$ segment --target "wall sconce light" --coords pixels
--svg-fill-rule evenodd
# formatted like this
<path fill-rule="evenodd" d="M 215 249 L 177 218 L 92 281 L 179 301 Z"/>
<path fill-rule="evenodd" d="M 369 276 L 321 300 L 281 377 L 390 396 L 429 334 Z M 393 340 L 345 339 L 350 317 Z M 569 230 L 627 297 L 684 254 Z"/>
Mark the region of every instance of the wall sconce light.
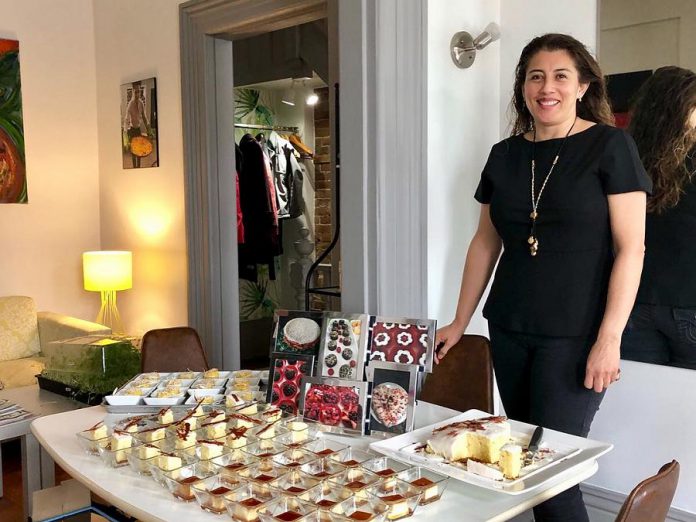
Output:
<path fill-rule="evenodd" d="M 482 49 L 500 38 L 500 27 L 495 23 L 491 21 L 486 27 L 482 33 L 474 39 L 469 32 L 462 31 L 458 32 L 452 37 L 450 45 L 451 57 L 456 66 L 460 68 L 468 68 L 473 64 L 476 56 L 476 51 Z"/>
<path fill-rule="evenodd" d="M 101 307 L 96 319 L 97 323 L 110 327 L 115 334 L 122 334 L 124 331 L 116 304 L 116 291 L 132 288 L 132 253 L 128 251 L 94 251 L 83 253 L 83 265 L 84 289 L 90 291 L 99 291 L 101 295 Z"/>

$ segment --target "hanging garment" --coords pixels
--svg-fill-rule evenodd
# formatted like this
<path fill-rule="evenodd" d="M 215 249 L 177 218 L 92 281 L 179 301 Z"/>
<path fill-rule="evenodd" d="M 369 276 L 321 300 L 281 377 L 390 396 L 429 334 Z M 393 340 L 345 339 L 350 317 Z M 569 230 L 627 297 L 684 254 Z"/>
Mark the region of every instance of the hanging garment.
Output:
<path fill-rule="evenodd" d="M 278 219 L 296 218 L 302 215 L 304 207 L 302 197 L 303 174 L 299 164 L 294 156 L 294 150 L 290 142 L 279 136 L 276 132 L 272 132 L 266 141 L 266 149 L 271 161 L 278 205 Z"/>
<path fill-rule="evenodd" d="M 236 184 L 236 199 L 237 221 L 237 244 L 244 244 L 244 231 L 243 214 L 241 206 L 241 198 L 239 180 L 239 172 L 235 172 Z"/>
<path fill-rule="evenodd" d="M 275 191 L 269 162 L 261 146 L 249 133 L 241 138 L 239 146 L 243 156 L 243 163 L 239 178 L 245 243 L 240 246 L 240 277 L 249 278 L 255 281 L 255 270 L 250 270 L 249 266 L 257 264 L 268 264 L 272 279 L 275 275 L 273 269 L 274 263 L 273 257 L 280 254 L 278 221 Z"/>
<path fill-rule="evenodd" d="M 243 214 L 241 204 L 241 198 L 239 176 L 243 166 L 243 155 L 239 146 L 235 143 L 235 173 L 236 195 L 237 225 L 237 243 L 240 244 L 244 243 L 244 231 Z"/>

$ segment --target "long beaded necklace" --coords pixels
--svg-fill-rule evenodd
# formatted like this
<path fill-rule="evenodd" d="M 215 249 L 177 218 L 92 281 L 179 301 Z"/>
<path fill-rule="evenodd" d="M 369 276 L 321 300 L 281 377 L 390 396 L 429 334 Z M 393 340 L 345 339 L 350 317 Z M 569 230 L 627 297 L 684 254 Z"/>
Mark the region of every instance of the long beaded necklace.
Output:
<path fill-rule="evenodd" d="M 530 214 L 531 223 L 530 232 L 527 242 L 528 242 L 531 256 L 536 256 L 538 252 L 539 242 L 536 233 L 536 221 L 538 217 L 538 208 L 541 197 L 545 187 L 558 161 L 561 152 L 577 120 L 577 116 L 565 136 L 558 149 L 549 171 L 544 180 L 538 194 L 535 198 L 535 155 L 536 133 L 536 128 L 534 128 L 533 139 L 533 144 L 531 166 L 531 197 L 532 211 Z"/>

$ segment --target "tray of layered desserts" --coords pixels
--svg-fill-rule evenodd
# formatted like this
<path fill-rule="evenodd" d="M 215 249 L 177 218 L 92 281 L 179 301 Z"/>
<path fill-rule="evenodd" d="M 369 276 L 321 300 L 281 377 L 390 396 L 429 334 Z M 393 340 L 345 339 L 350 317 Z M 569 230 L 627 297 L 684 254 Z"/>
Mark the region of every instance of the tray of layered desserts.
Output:
<path fill-rule="evenodd" d="M 511 494 L 520 494 L 537 487 L 573 466 L 596 459 L 614 447 L 610 444 L 574 436 L 547 429 L 537 451 L 532 452 L 527 450 L 535 426 L 476 410 L 470 410 L 444 421 L 383 441 L 370 444 L 372 450 L 411 464 L 415 464 L 462 481 Z"/>
<path fill-rule="evenodd" d="M 222 371 L 214 368 L 204 372 L 185 371 L 179 372 L 153 372 L 138 374 L 103 400 L 109 413 L 154 413 L 166 406 L 176 409 L 187 409 L 199 403 L 221 407 L 235 407 L 245 402 L 260 401 L 265 398 L 265 392 L 260 391 L 261 383 L 268 380 L 268 371 L 241 370 L 233 371 Z"/>
<path fill-rule="evenodd" d="M 135 473 L 149 477 L 172 494 L 172 501 L 195 502 L 205 511 L 230 517 L 240 522 L 263 521 L 382 521 L 402 519 L 440 499 L 448 484 L 448 477 L 419 466 L 412 466 L 391 458 L 340 443 L 299 418 L 265 403 L 242 404 L 235 409 L 223 409 L 200 403 L 184 410 L 166 406 L 154 414 L 132 415 L 107 414 L 103 421 L 76 434 L 83 449 L 117 473 Z"/>

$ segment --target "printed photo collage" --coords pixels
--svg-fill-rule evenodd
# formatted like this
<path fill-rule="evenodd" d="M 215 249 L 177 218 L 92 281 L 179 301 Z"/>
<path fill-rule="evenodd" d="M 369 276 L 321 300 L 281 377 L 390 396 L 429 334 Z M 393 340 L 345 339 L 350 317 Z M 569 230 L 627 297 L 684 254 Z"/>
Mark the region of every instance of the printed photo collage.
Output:
<path fill-rule="evenodd" d="M 276 314 L 271 344 L 271 360 L 267 401 L 291 413 L 303 415 L 305 421 L 320 424 L 322 430 L 356 435 L 373 433 L 400 434 L 413 430 L 415 404 L 419 373 L 432 371 L 436 322 L 432 320 L 394 318 L 334 312 L 312 312 L 279 310 Z"/>

